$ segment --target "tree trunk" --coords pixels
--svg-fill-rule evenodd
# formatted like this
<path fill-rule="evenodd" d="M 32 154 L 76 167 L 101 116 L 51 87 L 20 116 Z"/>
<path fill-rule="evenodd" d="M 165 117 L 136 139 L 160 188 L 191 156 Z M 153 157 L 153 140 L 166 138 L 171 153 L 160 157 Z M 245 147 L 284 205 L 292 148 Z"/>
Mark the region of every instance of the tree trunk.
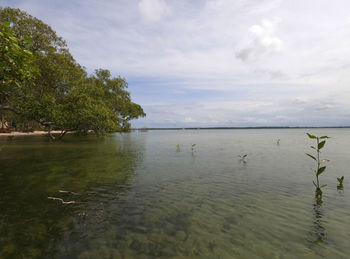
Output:
<path fill-rule="evenodd" d="M 60 136 L 59 135 L 59 140 L 61 140 L 65 135 L 68 131 L 69 130 L 62 130 Z"/>
<path fill-rule="evenodd" d="M 51 125 L 49 125 L 48 128 L 48 134 L 51 140 L 55 140 L 55 135 L 54 137 L 51 133 Z"/>

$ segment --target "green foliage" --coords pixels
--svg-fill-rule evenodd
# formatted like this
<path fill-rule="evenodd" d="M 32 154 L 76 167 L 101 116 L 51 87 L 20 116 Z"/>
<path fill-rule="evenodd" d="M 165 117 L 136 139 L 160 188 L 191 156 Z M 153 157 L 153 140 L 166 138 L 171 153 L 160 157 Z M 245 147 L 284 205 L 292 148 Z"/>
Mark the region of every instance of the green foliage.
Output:
<path fill-rule="evenodd" d="M 178 143 L 176 146 L 176 152 L 180 152 L 180 145 Z"/>
<path fill-rule="evenodd" d="M 324 167 L 321 167 L 318 169 L 316 174 L 317 176 L 321 174 L 325 171 L 326 167 L 327 166 L 322 166 Z"/>
<path fill-rule="evenodd" d="M 318 169 L 314 170 L 316 177 L 316 184 L 313 180 L 313 182 L 316 188 L 316 192 L 315 193 L 317 201 L 320 203 L 322 202 L 322 192 L 321 188 L 324 186 L 320 186 L 319 177 L 325 170 L 327 166 L 321 166 L 322 163 L 325 163 L 330 161 L 327 159 L 322 159 L 321 161 L 320 157 L 321 149 L 323 149 L 325 145 L 326 141 L 327 140 L 319 141 L 322 139 L 326 139 L 330 138 L 328 136 L 324 136 L 320 137 L 307 133 L 306 133 L 309 138 L 311 139 L 315 139 L 316 141 L 316 148 L 315 146 L 311 146 L 312 149 L 316 150 L 316 156 L 306 153 L 307 157 L 308 156 L 317 163 L 317 168 Z"/>
<path fill-rule="evenodd" d="M 129 120 L 145 115 L 140 106 L 131 102 L 130 95 L 125 89 L 126 87 L 126 80 L 119 78 L 111 78 L 108 70 L 96 70 L 95 74 L 89 77 L 75 86 L 65 97 L 64 103 L 58 106 L 59 118 L 57 125 L 63 128 L 71 129 L 85 133 L 89 130 L 93 130 L 97 134 L 103 134 L 107 132 L 122 131 L 128 131 L 130 128 Z M 68 111 L 75 111 L 73 113 Z"/>
<path fill-rule="evenodd" d="M 308 133 L 306 133 L 310 139 L 316 139 L 316 136 L 312 135 Z"/>
<path fill-rule="evenodd" d="M 84 69 L 77 63 L 69 52 L 65 41 L 54 32 L 51 27 L 34 17 L 18 9 L 6 8 L 0 8 L 0 20 L 10 25 L 14 35 L 9 38 L 20 44 L 27 44 L 28 48 L 24 52 L 37 68 L 40 73 L 25 82 L 23 80 L 14 95 L 14 88 L 9 89 L 12 97 L 8 99 L 8 104 L 18 115 L 19 121 L 36 121 L 46 128 L 50 132 L 52 128 L 62 130 L 62 136 L 68 131 L 73 131 L 86 133 L 91 130 L 98 134 L 117 131 L 130 131 L 130 121 L 146 115 L 140 105 L 136 104 L 131 101 L 130 93 L 126 90 L 128 86 L 126 80 L 120 77 L 113 78 L 108 70 L 98 69 L 93 75 L 88 76 Z M 26 73 L 30 72 L 29 66 L 22 68 Z"/>
<path fill-rule="evenodd" d="M 343 184 L 344 176 L 343 176 L 340 178 L 337 177 L 337 179 L 340 185 L 341 184 L 342 185 Z"/>
<path fill-rule="evenodd" d="M 27 45 L 34 58 L 33 63 L 41 73 L 31 80 L 24 83 L 16 94 L 12 93 L 12 97 L 8 103 L 14 111 L 21 115 L 20 121 L 26 120 L 27 121 L 34 120 L 39 122 L 45 126 L 54 124 L 56 114 L 55 111 L 57 105 L 63 102 L 65 93 L 68 93 L 73 86 L 74 82 L 84 77 L 86 73 L 74 60 L 66 47 L 66 43 L 47 25 L 41 21 L 18 9 L 6 8 L 0 8 L 0 20 L 11 24 L 11 29 L 20 43 L 24 44 L 30 38 L 32 43 Z"/>
<path fill-rule="evenodd" d="M 0 23 L 0 103 L 1 107 L 6 105 L 17 95 L 24 83 L 33 79 L 35 75 L 38 71 L 34 65 L 33 66 L 34 58 L 32 52 L 28 50 L 30 40 L 26 38 L 26 41 L 22 42 L 14 35 L 9 22 Z"/>
<path fill-rule="evenodd" d="M 344 176 L 340 177 L 341 178 L 337 177 L 338 183 L 339 183 L 337 187 L 338 190 L 342 190 L 343 188 L 343 184 Z"/>
<path fill-rule="evenodd" d="M 323 142 L 318 143 L 318 148 L 319 150 L 323 148 L 325 144 L 325 141 L 321 141 Z"/>
<path fill-rule="evenodd" d="M 318 160 L 313 156 L 307 153 L 305 154 L 307 155 L 316 161 Z"/>
<path fill-rule="evenodd" d="M 30 51 L 37 55 L 39 51 L 44 56 L 55 52 L 65 54 L 63 53 L 69 54 L 66 43 L 61 37 L 58 37 L 52 28 L 40 20 L 19 9 L 7 8 L 0 8 L 0 20 L 11 24 L 11 27 L 15 35 L 19 38 L 21 42 L 27 42 L 29 37 L 32 43 L 30 46 Z"/>

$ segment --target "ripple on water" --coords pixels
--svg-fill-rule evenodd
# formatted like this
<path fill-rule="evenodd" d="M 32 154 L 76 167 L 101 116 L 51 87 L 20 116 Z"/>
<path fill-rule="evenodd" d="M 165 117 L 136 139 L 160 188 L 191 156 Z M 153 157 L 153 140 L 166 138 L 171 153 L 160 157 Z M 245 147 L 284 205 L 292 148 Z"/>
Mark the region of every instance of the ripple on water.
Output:
<path fill-rule="evenodd" d="M 105 139 L 90 139 L 68 138 L 62 143 L 46 143 L 28 138 L 6 144 L 2 151 L 6 154 L 0 158 L 2 169 L 0 176 L 0 257 L 18 257 L 97 258 L 151 258 L 155 257 L 202 258 L 346 258 L 350 252 L 348 242 L 350 238 L 350 201 L 345 182 L 343 191 L 336 189 L 335 175 L 343 171 L 346 179 L 350 179 L 345 161 L 340 158 L 349 157 L 350 131 L 327 131 L 325 135 L 336 135 L 345 140 L 335 147 L 330 140 L 327 151 L 337 155 L 331 160 L 337 160 L 321 179 L 328 185 L 324 190 L 324 204 L 316 205 L 309 169 L 313 165 L 304 157 L 305 150 L 310 144 L 301 130 L 259 131 L 191 131 L 135 133 L 111 136 Z M 75 200 L 74 204 L 66 205 L 46 198 L 50 196 L 59 197 L 66 201 Z M 245 164 L 236 157 L 241 153 L 248 153 Z M 275 145 L 276 134 L 282 139 L 279 147 Z M 196 143 L 196 150 L 192 156 L 190 143 Z M 60 193 L 59 190 L 71 191 L 80 194 Z M 180 144 L 181 152 L 176 152 L 176 144 Z"/>

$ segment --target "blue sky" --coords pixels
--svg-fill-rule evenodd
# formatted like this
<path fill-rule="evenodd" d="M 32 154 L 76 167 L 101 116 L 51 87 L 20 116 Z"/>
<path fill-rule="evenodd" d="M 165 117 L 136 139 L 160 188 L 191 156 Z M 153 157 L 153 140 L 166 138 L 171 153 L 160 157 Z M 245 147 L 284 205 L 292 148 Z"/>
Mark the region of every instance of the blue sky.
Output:
<path fill-rule="evenodd" d="M 346 0 L 243 0 L 84 0 L 60 0 L 0 0 L 0 5 L 19 8 L 44 21 L 66 40 L 71 52 L 78 62 L 90 72 L 97 68 L 108 68 L 114 76 L 121 75 L 127 79 L 133 100 L 144 107 L 147 117 L 133 122 L 133 127 L 247 126 L 327 126 L 350 125 L 350 2 Z"/>

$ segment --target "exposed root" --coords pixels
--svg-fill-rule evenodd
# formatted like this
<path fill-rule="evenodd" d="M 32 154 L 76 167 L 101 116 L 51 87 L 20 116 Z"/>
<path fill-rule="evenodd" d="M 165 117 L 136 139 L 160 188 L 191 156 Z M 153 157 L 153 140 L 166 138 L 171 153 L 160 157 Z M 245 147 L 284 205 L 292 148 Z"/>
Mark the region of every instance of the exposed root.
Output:
<path fill-rule="evenodd" d="M 72 192 L 70 191 L 60 190 L 57 192 L 63 193 L 67 193 L 75 195 L 81 195 L 78 193 Z"/>

